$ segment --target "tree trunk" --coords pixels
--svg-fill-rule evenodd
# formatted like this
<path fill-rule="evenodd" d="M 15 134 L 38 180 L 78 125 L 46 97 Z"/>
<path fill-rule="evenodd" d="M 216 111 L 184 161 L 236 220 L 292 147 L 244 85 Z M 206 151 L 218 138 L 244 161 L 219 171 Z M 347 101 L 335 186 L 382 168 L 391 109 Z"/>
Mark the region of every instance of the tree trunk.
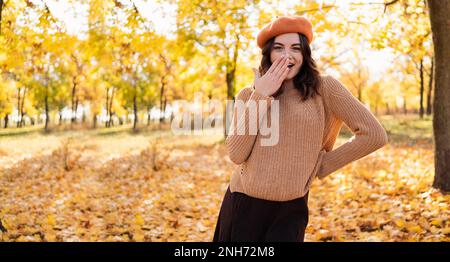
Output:
<path fill-rule="evenodd" d="M 403 102 L 403 112 L 406 116 L 407 112 L 406 97 L 405 95 Z"/>
<path fill-rule="evenodd" d="M 48 94 L 48 86 L 46 86 L 45 97 L 45 117 L 46 115 L 45 124 L 45 132 L 48 132 L 49 116 L 49 111 Z"/>
<path fill-rule="evenodd" d="M 136 87 L 133 88 L 135 88 L 134 92 L 133 103 L 133 110 L 134 114 L 133 129 L 135 131 L 137 131 L 138 116 L 137 99 L 137 92 Z"/>
<path fill-rule="evenodd" d="M 2 18 L 2 13 L 4 6 L 4 1 L 2 0 L 0 0 L 0 34 L 1 36 L 1 32 Z"/>
<path fill-rule="evenodd" d="M 74 122 L 72 123 L 76 123 L 76 116 L 78 109 L 79 101 L 78 97 L 76 97 L 75 102 L 75 110 L 73 112 L 73 120 L 70 120 Z"/>
<path fill-rule="evenodd" d="M 59 110 L 59 121 L 58 125 L 61 126 L 62 124 L 62 110 L 63 109 Z"/>
<path fill-rule="evenodd" d="M 165 79 L 164 75 L 161 80 L 160 97 L 160 115 L 159 120 L 160 126 L 163 120 L 162 111 L 163 113 L 163 103 L 164 93 L 166 82 L 165 84 L 165 80 L 164 77 Z"/>
<path fill-rule="evenodd" d="M 93 119 L 93 128 L 95 129 L 97 126 L 97 114 L 94 114 Z"/>
<path fill-rule="evenodd" d="M 162 113 L 163 117 L 163 121 L 165 121 L 166 110 L 167 102 L 167 96 L 164 96 L 163 105 L 163 109 Z"/>
<path fill-rule="evenodd" d="M 7 113 L 4 118 L 4 127 L 5 129 L 8 127 L 8 123 L 9 117 Z"/>
<path fill-rule="evenodd" d="M 426 113 L 427 115 L 431 115 L 432 111 L 431 98 L 433 87 L 434 66 L 434 55 L 431 59 L 431 65 L 429 77 L 429 86 L 427 94 L 427 104 Z"/>
<path fill-rule="evenodd" d="M 448 16 L 450 12 L 450 0 L 428 0 L 432 33 L 433 39 L 436 69 L 435 67 L 435 91 L 433 106 L 433 130 L 435 145 L 435 174 L 433 187 L 446 191 L 450 191 L 450 125 L 447 123 L 450 118 L 450 33 L 450 24 Z"/>
<path fill-rule="evenodd" d="M 18 99 L 17 104 L 18 116 L 19 118 L 16 124 L 18 128 L 21 126 L 21 118 L 20 120 L 21 115 L 22 115 L 20 110 L 21 106 L 21 92 L 22 88 L 20 86 L 18 89 L 17 95 Z"/>
<path fill-rule="evenodd" d="M 106 101 L 105 105 L 106 111 L 106 115 L 109 116 L 109 88 L 106 88 Z M 105 127 L 109 127 L 109 120 L 108 120 L 106 121 L 105 122 Z"/>
<path fill-rule="evenodd" d="M 424 98 L 424 84 L 423 61 L 423 57 L 420 61 L 420 96 L 419 113 L 421 119 L 422 119 L 424 114 L 424 108 L 423 104 Z"/>
<path fill-rule="evenodd" d="M 86 111 L 83 109 L 85 109 L 83 106 L 82 120 L 82 124 L 85 124 L 87 116 L 86 115 Z"/>
<path fill-rule="evenodd" d="M 72 125 L 75 121 L 76 115 L 76 104 L 75 106 L 76 89 L 77 85 L 76 80 L 76 76 L 73 76 L 72 81 L 73 82 L 72 89 L 71 99 L 72 105 L 71 111 L 72 111 L 71 119 L 71 123 Z"/>
<path fill-rule="evenodd" d="M 148 106 L 147 109 L 147 126 L 149 126 L 151 121 L 151 113 L 150 115 L 151 106 Z"/>
<path fill-rule="evenodd" d="M 114 125 L 112 118 L 112 117 L 114 113 L 112 110 L 113 101 L 115 92 L 115 87 L 113 87 L 112 90 L 112 92 L 109 103 L 109 122 L 108 127 L 112 127 L 110 126 Z"/>
<path fill-rule="evenodd" d="M 25 126 L 24 118 L 25 114 L 24 109 L 24 103 L 26 95 L 27 89 L 28 88 L 24 87 L 23 92 L 21 104 L 20 108 L 21 116 L 21 126 Z"/>
<path fill-rule="evenodd" d="M 238 56 L 238 51 L 240 47 L 240 41 L 239 34 L 234 35 L 236 39 L 235 43 L 233 56 L 231 61 L 229 61 L 228 52 L 228 50 L 226 50 L 227 58 L 226 78 L 227 90 L 227 98 L 228 100 L 232 99 L 234 101 L 234 97 L 236 92 L 235 88 L 235 78 Z M 224 128 L 223 133 L 224 131 L 224 136 L 226 139 L 227 135 L 227 123 L 231 122 L 232 115 L 226 113 L 228 109 L 225 109 L 223 118 L 225 122 L 223 124 Z M 234 106 L 234 102 L 233 103 Z"/>

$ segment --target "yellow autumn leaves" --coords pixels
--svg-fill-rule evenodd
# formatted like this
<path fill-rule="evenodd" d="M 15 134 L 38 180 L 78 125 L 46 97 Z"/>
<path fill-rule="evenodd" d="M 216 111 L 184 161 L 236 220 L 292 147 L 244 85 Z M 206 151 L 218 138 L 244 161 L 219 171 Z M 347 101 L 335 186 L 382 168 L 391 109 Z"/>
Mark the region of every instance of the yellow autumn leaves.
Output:
<path fill-rule="evenodd" d="M 127 135 L 108 137 L 71 137 L 71 139 L 48 137 L 48 144 L 28 136 L 24 140 L 12 141 L 2 141 L 2 147 L 23 147 L 23 151 L 41 144 L 44 154 L 34 150 L 32 155 L 26 154 L 22 155 L 16 150 L 4 151 L 1 161 L 6 164 L 0 170 L 0 200 L 2 204 L 0 217 L 7 230 L 0 235 L 4 241 L 187 241 L 209 240 L 221 193 L 220 187 L 227 179 L 225 170 L 220 172 L 219 168 L 230 166 L 226 158 L 221 156 L 223 149 L 218 143 L 221 139 L 213 138 L 171 137 L 167 139 L 156 137 Z M 211 146 L 222 151 L 210 154 Z"/>
<path fill-rule="evenodd" d="M 450 197 L 430 187 L 434 177 L 432 166 L 433 161 L 432 146 L 422 141 L 412 147 L 405 143 L 394 142 L 382 149 L 356 162 L 352 163 L 332 175 L 329 180 L 317 181 L 312 190 L 310 205 L 310 211 L 312 215 L 312 222 L 307 230 L 310 240 L 349 241 L 448 241 L 450 236 L 449 231 L 450 225 L 449 221 L 450 212 L 449 207 Z"/>
<path fill-rule="evenodd" d="M 235 165 L 229 159 L 221 137 L 179 136 L 166 135 L 160 136 L 142 134 L 134 135 L 123 134 L 107 136 L 72 135 L 71 139 L 50 135 L 45 142 L 40 135 L 14 138 L 1 141 L 2 148 L 0 175 L 0 218 L 7 231 L 0 234 L 3 241 L 211 241 L 221 202 Z M 335 172 L 326 179 L 313 181 L 309 202 L 309 223 L 306 233 L 306 241 L 450 241 L 450 197 L 431 188 L 433 177 L 433 157 L 431 143 L 420 141 L 412 146 L 407 143 L 395 142 L 376 152 Z M 336 146 L 345 141 L 340 139 Z"/>

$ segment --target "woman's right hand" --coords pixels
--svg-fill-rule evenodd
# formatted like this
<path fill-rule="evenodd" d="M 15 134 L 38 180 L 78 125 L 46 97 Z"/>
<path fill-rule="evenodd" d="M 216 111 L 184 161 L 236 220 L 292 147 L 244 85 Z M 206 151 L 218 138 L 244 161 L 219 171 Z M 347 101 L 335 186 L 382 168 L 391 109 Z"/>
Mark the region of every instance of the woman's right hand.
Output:
<path fill-rule="evenodd" d="M 253 70 L 255 75 L 254 84 L 256 92 L 266 96 L 270 96 L 276 92 L 280 88 L 282 83 L 285 79 L 289 72 L 288 64 L 288 60 L 286 56 L 280 56 L 271 66 L 267 72 L 262 76 L 260 76 L 259 71 L 253 67 Z"/>

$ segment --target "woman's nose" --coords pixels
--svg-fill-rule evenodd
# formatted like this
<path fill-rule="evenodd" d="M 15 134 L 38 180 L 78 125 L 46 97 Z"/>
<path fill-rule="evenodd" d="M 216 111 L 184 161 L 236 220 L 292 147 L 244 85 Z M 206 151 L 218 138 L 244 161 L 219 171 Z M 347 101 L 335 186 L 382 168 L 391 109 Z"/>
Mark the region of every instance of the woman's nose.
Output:
<path fill-rule="evenodd" d="M 284 50 L 283 55 L 289 59 L 292 59 L 292 56 L 289 51 L 285 51 Z"/>

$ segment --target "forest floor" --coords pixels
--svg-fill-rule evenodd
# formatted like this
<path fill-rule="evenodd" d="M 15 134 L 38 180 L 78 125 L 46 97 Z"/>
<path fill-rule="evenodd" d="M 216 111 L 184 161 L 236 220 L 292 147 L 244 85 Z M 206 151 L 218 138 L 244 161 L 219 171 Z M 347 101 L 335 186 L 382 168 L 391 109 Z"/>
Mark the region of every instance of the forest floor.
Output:
<path fill-rule="evenodd" d="M 106 129 L 42 132 L 39 127 L 0 130 L 0 218 L 7 231 L 0 234 L 2 241 L 211 241 L 221 202 L 235 165 L 229 159 L 222 134 L 198 135 L 174 135 L 169 131 L 143 131 L 135 133 L 129 131 L 129 125 Z M 305 235 L 306 241 L 450 241 L 450 196 L 431 187 L 434 176 L 434 160 L 431 118 L 419 119 L 416 115 L 403 116 L 379 116 L 389 135 L 389 144 L 373 153 L 340 169 L 323 180 L 317 179 L 313 182 L 309 199 L 309 224 Z M 334 148 L 351 138 L 351 133 L 344 129 Z"/>

